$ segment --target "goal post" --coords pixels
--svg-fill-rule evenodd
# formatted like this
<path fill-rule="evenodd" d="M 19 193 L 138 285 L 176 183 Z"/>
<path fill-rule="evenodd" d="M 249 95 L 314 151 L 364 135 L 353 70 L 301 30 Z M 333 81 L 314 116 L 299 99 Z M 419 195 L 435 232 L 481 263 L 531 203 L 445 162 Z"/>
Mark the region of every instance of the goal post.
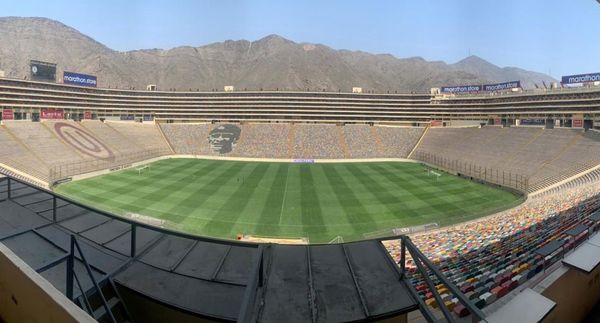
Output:
<path fill-rule="evenodd" d="M 144 172 L 146 172 L 150 170 L 150 166 L 148 165 L 144 165 L 142 166 L 136 168 L 136 169 L 138 173 L 138 175 L 140 175 Z"/>
<path fill-rule="evenodd" d="M 441 172 L 437 171 L 433 169 L 429 169 L 428 172 L 428 176 L 434 176 L 436 180 L 436 181 L 442 176 Z"/>

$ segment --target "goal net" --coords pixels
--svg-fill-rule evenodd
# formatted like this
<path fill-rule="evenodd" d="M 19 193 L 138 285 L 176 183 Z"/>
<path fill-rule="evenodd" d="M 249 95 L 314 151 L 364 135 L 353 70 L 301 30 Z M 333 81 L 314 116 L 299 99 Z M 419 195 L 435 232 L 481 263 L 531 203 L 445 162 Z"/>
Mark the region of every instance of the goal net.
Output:
<path fill-rule="evenodd" d="M 149 165 L 145 165 L 143 166 L 142 166 L 135 168 L 138 173 L 138 175 L 142 175 L 141 174 L 149 171 L 150 170 L 150 166 Z"/>

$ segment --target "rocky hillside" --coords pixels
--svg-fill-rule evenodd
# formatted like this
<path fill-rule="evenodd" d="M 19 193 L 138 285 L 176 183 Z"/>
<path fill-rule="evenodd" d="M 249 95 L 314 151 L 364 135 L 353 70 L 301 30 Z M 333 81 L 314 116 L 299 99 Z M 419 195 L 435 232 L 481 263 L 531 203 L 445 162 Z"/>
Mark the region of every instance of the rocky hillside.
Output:
<path fill-rule="evenodd" d="M 198 47 L 184 46 L 166 50 L 161 49 L 139 50 L 124 52 L 115 51 L 70 27 L 56 21 L 44 18 L 28 18 L 6 17 L 0 19 L 0 70 L 4 70 L 7 77 L 24 78 L 29 76 L 29 59 L 58 63 L 58 77 L 63 70 L 98 75 L 98 87 L 143 88 L 148 84 L 157 84 L 159 89 L 196 90 L 209 91 L 213 89 L 222 90 L 224 85 L 233 85 L 238 89 L 259 90 L 305 90 L 350 91 L 352 86 L 359 86 L 366 90 L 398 92 L 428 92 L 431 87 L 451 85 L 521 80 L 525 87 L 533 87 L 533 83 L 549 82 L 554 80 L 546 75 L 510 67 L 500 68 L 478 57 L 471 56 L 455 64 L 426 61 L 420 57 L 401 59 L 388 55 L 375 55 L 359 51 L 337 50 L 318 44 L 296 43 L 276 35 L 271 35 L 256 41 L 226 41 Z"/>

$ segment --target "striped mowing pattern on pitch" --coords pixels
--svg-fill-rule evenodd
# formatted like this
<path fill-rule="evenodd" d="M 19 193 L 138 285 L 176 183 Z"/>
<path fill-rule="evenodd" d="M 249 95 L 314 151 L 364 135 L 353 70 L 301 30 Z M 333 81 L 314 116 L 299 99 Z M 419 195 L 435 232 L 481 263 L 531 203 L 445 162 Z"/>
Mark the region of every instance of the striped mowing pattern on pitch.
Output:
<path fill-rule="evenodd" d="M 518 204 L 519 197 L 511 193 L 446 174 L 439 177 L 430 175 L 420 164 L 392 162 L 320 164 L 305 164 L 246 162 L 187 159 L 171 159 L 154 162 L 150 168 L 141 172 L 131 169 L 59 186 L 57 191 L 80 201 L 119 214 L 131 212 L 164 219 L 170 227 L 198 234 L 233 239 L 238 233 L 267 236 L 296 237 L 308 237 L 312 243 L 328 241 L 337 236 L 342 236 L 345 241 L 364 238 L 362 234 L 390 228 L 406 227 L 434 222 L 443 225 L 465 221 Z"/>

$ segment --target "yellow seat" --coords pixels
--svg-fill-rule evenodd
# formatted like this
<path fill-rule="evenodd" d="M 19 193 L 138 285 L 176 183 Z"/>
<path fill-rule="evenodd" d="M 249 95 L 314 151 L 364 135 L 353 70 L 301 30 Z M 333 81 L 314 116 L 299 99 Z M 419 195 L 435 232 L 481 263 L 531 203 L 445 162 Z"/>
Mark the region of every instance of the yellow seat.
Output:
<path fill-rule="evenodd" d="M 437 308 L 437 304 L 435 299 L 434 298 L 430 298 L 425 301 L 426 305 L 431 306 L 429 307 Z"/>

